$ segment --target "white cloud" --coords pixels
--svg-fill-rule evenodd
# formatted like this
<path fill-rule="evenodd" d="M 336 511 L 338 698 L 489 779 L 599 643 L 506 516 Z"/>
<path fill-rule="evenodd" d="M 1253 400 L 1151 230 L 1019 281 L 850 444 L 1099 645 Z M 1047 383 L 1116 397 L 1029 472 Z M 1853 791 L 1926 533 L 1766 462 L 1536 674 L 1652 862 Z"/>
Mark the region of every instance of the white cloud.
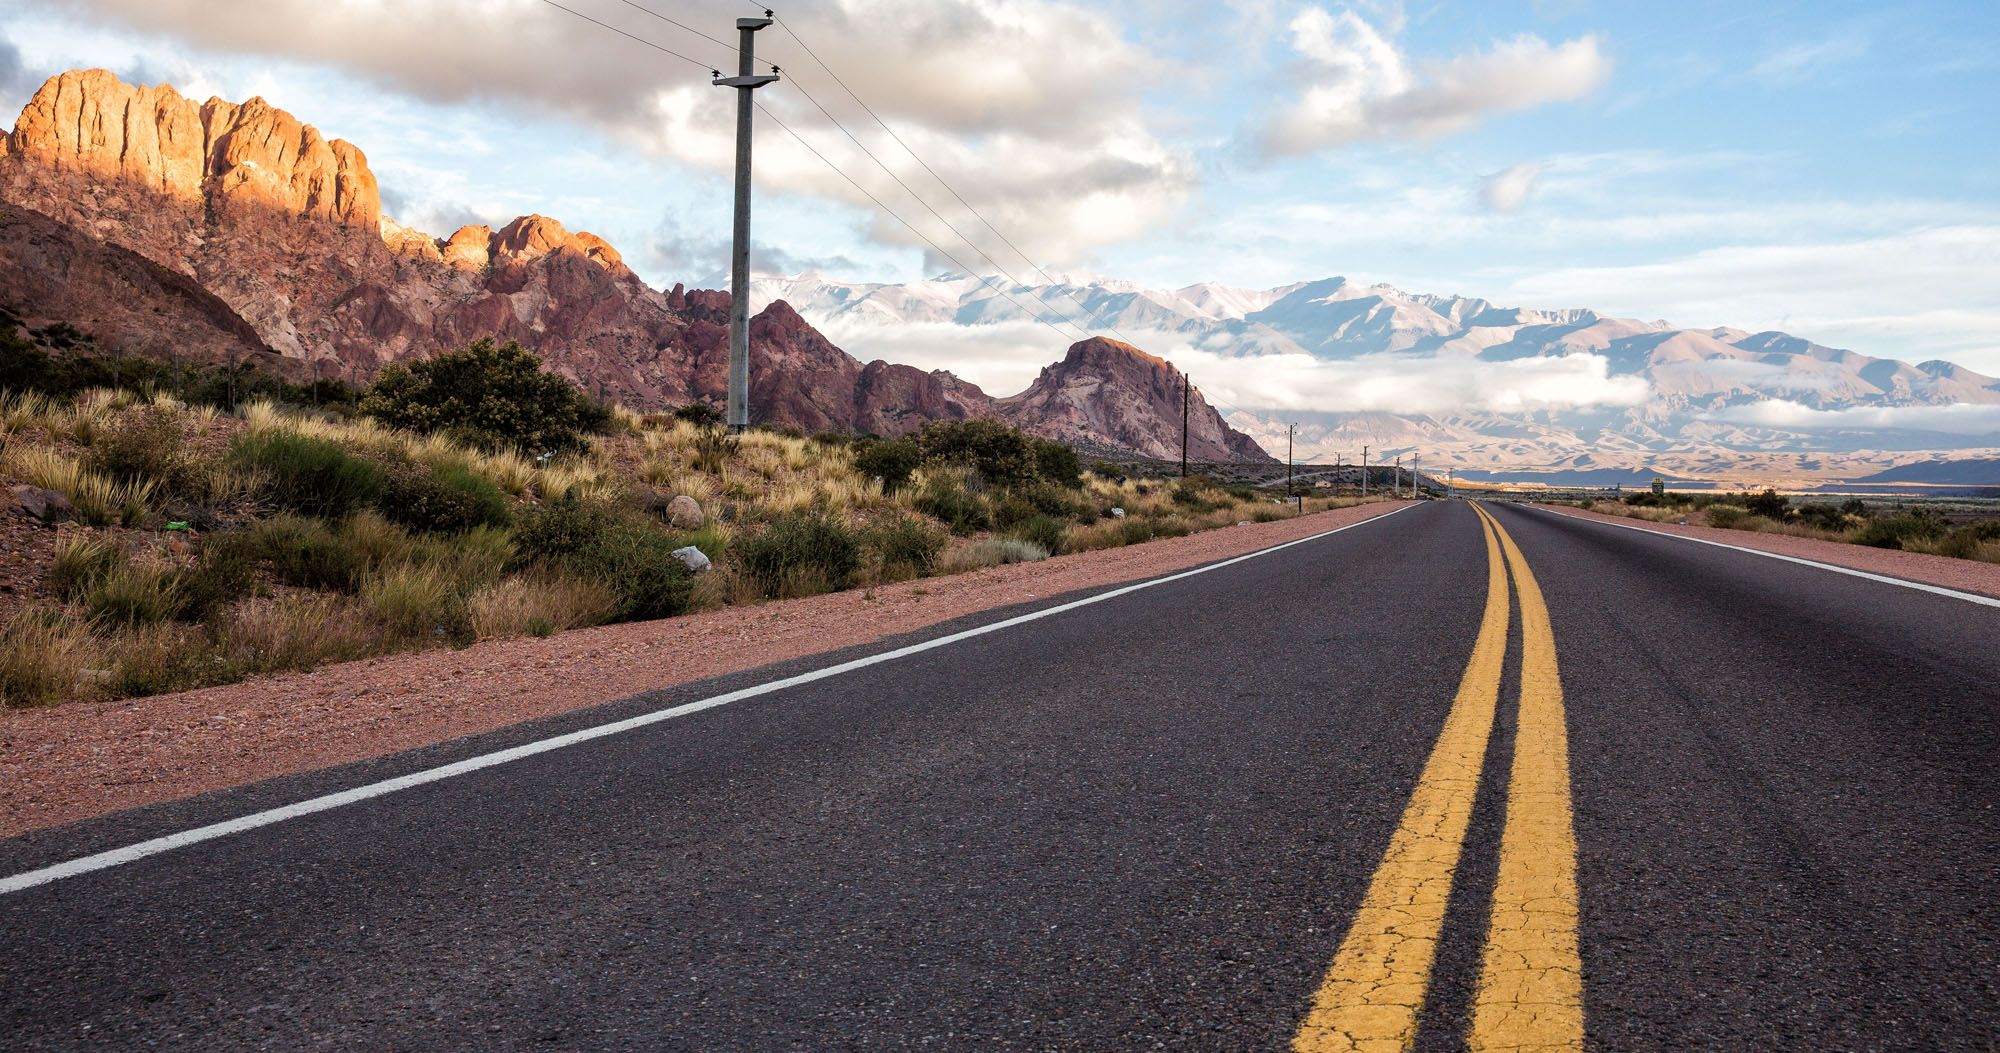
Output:
<path fill-rule="evenodd" d="M 1273 154 L 1302 154 L 1341 144 L 1374 138 L 1438 138 L 1468 129 L 1487 116 L 1586 97 L 1607 80 L 1613 67 L 1597 36 L 1586 35 L 1557 45 L 1527 33 L 1495 42 L 1486 50 L 1443 59 L 1413 62 L 1394 39 L 1401 27 L 1396 20 L 1379 27 L 1346 6 L 1334 11 L 1314 5 L 1303 10 L 1289 25 L 1292 47 L 1299 57 L 1301 98 L 1263 130 L 1263 146 Z"/>
<path fill-rule="evenodd" d="M 1772 399 L 1703 415 L 1703 419 L 1785 430 L 1806 432 L 1910 430 L 1969 436 L 2000 436 L 2000 405 L 1965 404 L 1819 410 L 1792 401 Z"/>
<path fill-rule="evenodd" d="M 1482 199 L 1488 208 L 1495 212 L 1512 213 L 1519 210 L 1533 191 L 1538 178 L 1546 167 L 1543 163 L 1529 162 L 1515 165 L 1487 178 L 1482 187 Z"/>
<path fill-rule="evenodd" d="M 1194 184 L 1193 161 L 1151 131 L 1141 97 L 1177 74 L 1168 63 L 1126 39 L 1112 15 L 1066 0 L 801 0 L 782 11 L 786 24 L 836 66 L 836 72 L 936 170 L 1038 261 L 1072 261 L 1096 246 L 1132 236 L 1172 215 Z M 198 47 L 283 57 L 331 66 L 437 103 L 489 102 L 591 122 L 625 141 L 707 173 L 725 173 L 733 163 L 734 94 L 711 86 L 704 72 L 533 0 L 266 0 L 221 11 L 209 0 L 40 0 L 54 14 L 111 16 L 143 32 L 169 33 Z M 949 244 L 952 236 L 799 92 L 807 89 L 956 227 L 1010 269 L 1027 267 L 947 194 L 809 58 L 783 28 L 759 35 L 759 56 L 785 67 L 788 83 L 758 93 L 763 105 L 935 240 Z M 828 198 L 874 212 L 867 198 L 761 117 L 759 187 Z M 572 0 L 569 6 L 718 68 L 734 69 L 731 51 L 622 6 Z M 648 0 L 648 8 L 728 40 L 733 18 L 701 0 Z M 917 245 L 920 241 L 894 220 L 877 217 L 869 233 L 884 244 Z M 311 99 L 273 99 L 312 121 Z M 972 250 L 954 247 L 974 266 L 985 266 Z"/>
<path fill-rule="evenodd" d="M 1868 40 L 1857 35 L 1843 35 L 1820 40 L 1795 43 L 1775 51 L 1752 68 L 1752 74 L 1760 79 L 1781 83 L 1790 83 L 1806 79 L 1824 69 L 1860 59 L 1868 51 Z"/>
<path fill-rule="evenodd" d="M 1665 262 L 1629 266 L 1557 269 L 1515 280 L 1505 295 L 1513 301 L 1546 307 L 1586 304 L 1608 313 L 1670 318 L 1678 325 L 1782 330 L 1834 346 L 1850 346 L 1865 351 L 1883 342 L 1893 342 L 1902 357 L 1945 357 L 1985 373 L 2000 371 L 2000 225 L 1960 225 L 1925 229 L 1841 243 L 1723 246 Z"/>

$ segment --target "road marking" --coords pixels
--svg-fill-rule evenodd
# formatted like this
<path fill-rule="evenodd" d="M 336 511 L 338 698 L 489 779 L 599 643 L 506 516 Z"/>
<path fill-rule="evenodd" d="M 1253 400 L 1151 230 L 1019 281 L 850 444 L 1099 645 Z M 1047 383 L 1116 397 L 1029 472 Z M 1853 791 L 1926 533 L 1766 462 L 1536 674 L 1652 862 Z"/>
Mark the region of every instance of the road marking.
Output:
<path fill-rule="evenodd" d="M 1886 584 L 1934 594 L 1989 607 L 2000 608 L 2000 599 L 1873 573 L 1798 557 L 1628 524 L 1579 516 L 1549 508 L 1539 510 L 1577 521 L 1643 532 L 1651 536 L 1676 539 L 1774 559 Z"/>
<path fill-rule="evenodd" d="M 289 820 L 320 813 L 630 731 L 721 706 L 807 684 L 908 657 L 1162 585 L 1198 576 L 1380 521 L 1413 507 L 1404 505 L 1365 520 L 1200 567 L 1144 581 L 986 625 L 817 670 L 482 755 L 453 763 L 259 812 L 0 878 L 0 896 L 125 864 L 159 854 Z"/>
<path fill-rule="evenodd" d="M 1578 935 L 1577 844 L 1574 836 L 1565 716 L 1555 642 L 1544 597 L 1524 556 L 1499 522 L 1477 505 L 1473 506 L 1500 537 L 1521 609 L 1523 645 L 1519 718 L 1491 917 L 1468 1042 L 1470 1050 L 1582 1050 L 1584 1031 L 1581 966 Z"/>
<path fill-rule="evenodd" d="M 1455 873 L 1476 795 L 1495 714 L 1510 625 L 1507 578 L 1494 527 L 1482 520 L 1489 568 L 1487 599 L 1481 626 L 1457 696 L 1379 867 L 1291 1048 L 1302 1053 L 1344 1050 L 1404 1050 L 1413 1042 Z"/>

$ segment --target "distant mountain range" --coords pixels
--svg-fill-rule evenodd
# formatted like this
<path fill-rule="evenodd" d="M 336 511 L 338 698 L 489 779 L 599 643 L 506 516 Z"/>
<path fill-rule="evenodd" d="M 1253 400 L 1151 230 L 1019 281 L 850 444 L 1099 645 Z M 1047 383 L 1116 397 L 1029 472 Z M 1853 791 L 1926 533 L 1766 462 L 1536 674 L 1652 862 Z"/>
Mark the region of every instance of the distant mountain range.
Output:
<path fill-rule="evenodd" d="M 1547 311 L 1502 307 L 1476 297 L 1423 295 L 1335 278 L 1258 291 L 1211 283 L 1166 290 L 1098 278 L 1007 288 L 1008 297 L 979 279 L 952 276 L 904 284 L 852 284 L 809 273 L 758 281 L 758 300 L 785 299 L 815 324 L 836 327 L 849 345 L 866 351 L 868 328 L 921 323 L 974 327 L 1031 321 L 1019 301 L 1050 317 L 1074 317 L 1087 328 L 1117 331 L 1169 357 L 1178 347 L 1235 360 L 1246 375 L 1287 356 L 1307 356 L 1332 378 L 1357 377 L 1357 384 L 1401 371 L 1450 379 L 1478 375 L 1505 385 L 1510 367 L 1587 365 L 1601 371 L 1592 387 L 1615 397 L 1564 405 L 1558 399 L 1509 410 L 1502 395 L 1476 408 L 1413 414 L 1364 407 L 1324 412 L 1273 409 L 1239 393 L 1231 423 L 1271 448 L 1283 448 L 1285 419 L 1298 420 L 1301 459 L 1354 458 L 1367 443 L 1378 458 L 1418 455 L 1427 467 L 1510 471 L 1666 473 L 1687 478 L 1748 482 L 1856 478 L 1911 460 L 1915 451 L 2000 451 L 2000 381 L 1940 360 L 1912 365 L 1825 346 L 1779 332 L 1682 328 L 1577 310 Z M 1208 376 L 1204 388 L 1227 388 L 1229 377 Z"/>

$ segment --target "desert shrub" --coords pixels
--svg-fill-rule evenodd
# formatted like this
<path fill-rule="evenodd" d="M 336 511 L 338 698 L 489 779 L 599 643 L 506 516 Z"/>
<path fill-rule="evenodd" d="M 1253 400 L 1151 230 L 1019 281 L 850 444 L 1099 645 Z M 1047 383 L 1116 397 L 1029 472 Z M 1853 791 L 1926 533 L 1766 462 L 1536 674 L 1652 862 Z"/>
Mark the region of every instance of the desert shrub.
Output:
<path fill-rule="evenodd" d="M 1066 444 L 1039 438 L 1031 438 L 1036 474 L 1044 482 L 1067 488 L 1075 488 L 1082 485 L 1082 465 L 1074 450 Z"/>
<path fill-rule="evenodd" d="M 699 429 L 690 446 L 691 463 L 697 470 L 718 476 L 724 473 L 731 458 L 741 451 L 741 439 L 719 425 L 707 425 Z"/>
<path fill-rule="evenodd" d="M 816 512 L 804 512 L 777 517 L 765 530 L 737 541 L 736 557 L 745 574 L 766 597 L 807 595 L 838 589 L 848 584 L 861 562 L 861 544 L 855 533 L 837 518 Z"/>
<path fill-rule="evenodd" d="M 2000 521 L 1984 521 L 1966 525 L 1952 530 L 1936 540 L 1933 547 L 1936 554 L 1965 559 L 1983 559 L 1995 543 L 2000 541 Z"/>
<path fill-rule="evenodd" d="M 1761 516 L 1771 520 L 1783 521 L 1788 515 L 1790 506 L 1787 498 L 1779 494 L 1773 489 L 1767 489 L 1760 493 L 1748 496 L 1743 503 L 1747 512 L 1754 516 Z"/>
<path fill-rule="evenodd" d="M 13 708 L 47 705 L 80 700 L 103 692 L 95 669 L 100 661 L 100 643 L 75 622 L 58 612 L 28 607 L 16 613 L 0 631 L 0 704 Z"/>
<path fill-rule="evenodd" d="M 854 445 L 854 463 L 857 470 L 865 477 L 882 479 L 884 491 L 892 494 L 908 483 L 911 476 L 922 463 L 923 454 L 917 441 L 911 437 L 906 436 L 890 439 L 869 438 L 856 441 Z"/>
<path fill-rule="evenodd" d="M 284 584 L 318 590 L 354 591 L 368 567 L 361 551 L 316 519 L 285 515 L 257 522 L 247 532 L 244 551 L 268 563 L 273 575 Z"/>
<path fill-rule="evenodd" d="M 1268 505 L 1262 505 L 1251 512 L 1250 519 L 1257 523 L 1266 523 L 1288 518 L 1287 513 L 1280 508 Z"/>
<path fill-rule="evenodd" d="M 217 651 L 204 631 L 183 626 L 155 625 L 123 635 L 109 644 L 115 694 L 127 697 L 142 697 L 192 689 L 235 680 L 239 674 Z"/>
<path fill-rule="evenodd" d="M 584 581 L 558 573 L 539 573 L 509 577 L 487 586 L 472 595 L 467 603 L 472 633 L 479 640 L 532 636 L 541 637 L 564 631 L 598 625 L 610 620 L 618 612 L 619 600 L 615 593 L 601 583 Z"/>
<path fill-rule="evenodd" d="M 28 484 L 61 493 L 76 507 L 79 521 L 92 526 L 137 525 L 149 514 L 156 483 L 152 480 L 122 482 L 88 469 L 78 460 L 50 447 L 30 446 L 8 453 L 5 464 L 10 472 Z"/>
<path fill-rule="evenodd" d="M 83 463 L 88 469 L 122 483 L 150 482 L 167 493 L 182 494 L 192 489 L 197 476 L 190 450 L 187 431 L 177 413 L 163 407 L 149 406 L 120 418 L 95 435 Z"/>
<path fill-rule="evenodd" d="M 171 566 L 149 562 L 122 561 L 100 577 L 82 597 L 85 616 L 99 625 L 150 626 L 169 620 L 179 612 L 181 584 L 179 573 Z"/>
<path fill-rule="evenodd" d="M 1010 537 L 1030 543 L 1051 555 L 1060 555 L 1066 548 L 1067 530 L 1062 524 L 1047 516 L 1037 515 L 1016 524 L 1007 531 Z"/>
<path fill-rule="evenodd" d="M 1941 524 L 1932 517 L 1915 514 L 1899 514 L 1872 519 L 1851 538 L 1854 543 L 1879 548 L 1902 549 L 1908 541 L 1928 541 L 1938 537 L 1944 532 Z"/>
<path fill-rule="evenodd" d="M 1039 514 L 1055 518 L 1093 518 L 1096 514 L 1096 506 L 1084 496 L 1072 489 L 1042 479 L 1016 488 L 1012 491 L 1033 508 Z"/>
<path fill-rule="evenodd" d="M 310 668 L 325 662 L 355 659 L 379 652 L 384 644 L 380 627 L 350 598 L 324 595 L 308 595 L 246 604 L 230 610 L 220 628 L 220 660 L 246 673 L 270 673 Z"/>
<path fill-rule="evenodd" d="M 1196 514 L 1201 514 L 1213 511 L 1220 506 L 1215 499 L 1215 493 L 1205 479 L 1191 478 L 1179 481 L 1171 490 L 1171 499 L 1174 504 Z"/>
<path fill-rule="evenodd" d="M 722 425 L 726 423 L 724 411 L 710 402 L 698 400 L 677 408 L 672 415 L 677 419 L 701 427 Z"/>
<path fill-rule="evenodd" d="M 1121 543 L 1126 545 L 1142 543 L 1153 539 L 1156 535 L 1155 525 L 1153 521 L 1134 517 L 1118 521 L 1116 531 Z"/>
<path fill-rule="evenodd" d="M 442 568 L 426 565 L 405 565 L 370 574 L 363 581 L 360 592 L 362 601 L 392 638 L 417 642 L 458 639 L 468 634 L 470 629 L 465 599 L 452 575 Z"/>
<path fill-rule="evenodd" d="M 518 547 L 510 532 L 497 527 L 477 527 L 458 535 L 420 535 L 412 538 L 409 554 L 404 561 L 406 565 L 433 568 L 453 579 L 463 593 L 498 580 L 509 567 L 518 565 Z"/>
<path fill-rule="evenodd" d="M 513 341 L 501 345 L 486 337 L 461 350 L 406 364 L 391 365 L 381 373 L 362 401 L 361 411 L 388 425 L 422 433 L 445 432 L 487 450 L 516 449 L 532 454 L 579 449 L 586 444 L 585 434 L 607 430 L 611 414 L 564 377 L 543 371 L 540 358 Z"/>
<path fill-rule="evenodd" d="M 870 528 L 863 534 L 863 544 L 883 580 L 897 580 L 928 575 L 935 570 L 937 562 L 947 543 L 945 533 L 920 520 L 900 517 Z"/>
<path fill-rule="evenodd" d="M 982 419 L 956 421 L 935 421 L 925 424 L 916 438 L 924 460 L 964 466 L 973 470 L 986 482 L 1000 486 L 1010 486 L 1030 482 L 1037 473 L 1036 446 L 1027 435 L 997 421 Z"/>
<path fill-rule="evenodd" d="M 1041 515 L 1038 509 L 1016 490 L 1009 490 L 1000 494 L 989 502 L 991 526 L 996 530 L 1009 531 L 1017 525 Z"/>
<path fill-rule="evenodd" d="M 522 563 L 538 560 L 562 561 L 593 544 L 615 525 L 618 518 L 611 508 L 600 502 L 582 500 L 566 495 L 547 504 L 525 516 L 514 532 Z"/>
<path fill-rule="evenodd" d="M 1826 503 L 1813 503 L 1800 506 L 1797 511 L 1799 521 L 1809 526 L 1824 530 L 1841 531 L 1849 527 L 1849 515 L 1842 506 Z"/>
<path fill-rule="evenodd" d="M 965 545 L 948 553 L 943 562 L 943 570 L 947 573 L 958 573 L 1008 564 L 1039 561 L 1048 558 L 1049 552 L 1029 542 L 1013 538 L 988 538 Z"/>
<path fill-rule="evenodd" d="M 1156 539 L 1183 537 L 1194 532 L 1194 526 L 1187 520 L 1178 516 L 1168 516 L 1152 522 L 1152 537 Z"/>
<path fill-rule="evenodd" d="M 512 521 L 512 506 L 504 491 L 489 479 L 466 468 L 448 463 L 434 466 L 408 463 L 393 465 L 386 473 L 380 508 L 391 520 L 415 530 L 439 533 L 460 533 L 480 526 L 505 527 Z"/>
<path fill-rule="evenodd" d="M 1706 513 L 1708 525 L 1726 529 L 1733 529 L 1739 527 L 1748 514 L 1744 508 L 1733 505 L 1712 505 L 1707 508 Z"/>
<path fill-rule="evenodd" d="M 991 518 L 986 501 L 947 477 L 927 480 L 923 490 L 911 504 L 916 510 L 942 522 L 954 535 L 969 536 L 991 526 Z"/>
<path fill-rule="evenodd" d="M 369 460 L 350 454 L 335 441 L 278 430 L 244 434 L 233 443 L 229 454 L 232 464 L 261 473 L 266 480 L 265 493 L 282 509 L 303 514 L 339 517 L 380 500 L 386 483 L 384 470 Z"/>
<path fill-rule="evenodd" d="M 362 567 L 376 568 L 412 561 L 415 557 L 415 543 L 407 530 L 371 509 L 353 514 L 332 529 L 338 541 L 351 552 Z"/>
<path fill-rule="evenodd" d="M 193 566 L 180 574 L 176 617 L 190 621 L 206 621 L 228 604 L 249 595 L 255 587 L 254 569 L 255 551 L 247 535 L 240 533 L 227 533 L 210 536 L 203 541 Z"/>
<path fill-rule="evenodd" d="M 58 595 L 66 599 L 79 599 L 115 568 L 123 565 L 127 558 L 122 549 L 110 541 L 86 535 L 77 535 L 70 538 L 58 548 L 49 575 L 49 584 Z"/>
<path fill-rule="evenodd" d="M 643 620 L 669 617 L 683 613 L 690 607 L 694 585 L 693 574 L 670 554 L 681 545 L 674 539 L 638 522 L 616 520 L 562 558 L 562 565 L 578 578 L 600 584 L 612 591 L 618 600 L 614 620 Z"/>

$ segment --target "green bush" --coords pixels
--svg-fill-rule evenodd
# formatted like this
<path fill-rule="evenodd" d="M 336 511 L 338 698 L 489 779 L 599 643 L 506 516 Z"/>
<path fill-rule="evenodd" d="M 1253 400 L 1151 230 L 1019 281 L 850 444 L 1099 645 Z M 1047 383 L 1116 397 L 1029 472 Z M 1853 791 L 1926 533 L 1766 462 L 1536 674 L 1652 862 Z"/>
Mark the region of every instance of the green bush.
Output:
<path fill-rule="evenodd" d="M 460 533 L 480 526 L 505 527 L 512 522 L 512 506 L 506 494 L 489 479 L 461 466 L 447 464 L 430 467 L 419 464 L 400 464 L 388 469 L 380 508 L 390 519 L 411 529 L 436 533 Z"/>
<path fill-rule="evenodd" d="M 1044 482 L 1067 488 L 1076 488 L 1082 485 L 1082 465 L 1074 450 L 1067 444 L 1033 437 L 1032 441 L 1037 475 Z"/>
<path fill-rule="evenodd" d="M 988 528 L 992 522 L 986 502 L 981 498 L 946 480 L 932 480 L 913 504 L 918 511 L 942 522 L 953 534 L 968 536 Z"/>
<path fill-rule="evenodd" d="M 923 454 L 914 438 L 907 436 L 889 439 L 870 438 L 859 440 L 854 444 L 854 458 L 856 467 L 864 477 L 880 477 L 883 481 L 885 493 L 894 493 L 907 483 L 913 473 L 922 464 Z"/>
<path fill-rule="evenodd" d="M 1038 515 L 1017 524 L 1007 532 L 1009 536 L 1035 545 L 1051 555 L 1061 555 L 1066 549 L 1067 531 L 1064 525 L 1049 517 Z"/>
<path fill-rule="evenodd" d="M 1123 544 L 1129 545 L 1150 541 L 1156 536 L 1153 522 L 1142 518 L 1129 517 L 1118 522 L 1118 534 Z"/>
<path fill-rule="evenodd" d="M 419 432 L 447 432 L 488 450 L 514 448 L 531 455 L 583 448 L 588 433 L 607 430 L 610 412 L 590 399 L 568 379 L 542 370 L 541 358 L 514 342 L 501 345 L 486 337 L 461 350 L 385 369 L 362 400 L 361 411 L 392 426 Z"/>
<path fill-rule="evenodd" d="M 850 582 L 861 561 L 861 544 L 853 532 L 835 517 L 816 512 L 804 512 L 777 517 L 764 531 L 737 541 L 738 564 L 766 597 L 805 595 L 842 588 Z"/>
<path fill-rule="evenodd" d="M 83 597 L 85 615 L 92 622 L 123 626 L 146 626 L 158 624 L 173 618 L 180 608 L 180 577 L 172 567 L 147 563 L 124 562 L 112 568 L 94 583 Z"/>
<path fill-rule="evenodd" d="M 614 620 L 644 620 L 670 617 L 688 611 L 694 588 L 694 576 L 671 554 L 681 543 L 638 522 L 614 521 L 563 558 L 562 565 L 577 577 L 603 585 L 613 592 L 618 602 Z"/>
<path fill-rule="evenodd" d="M 1744 508 L 1733 505 L 1713 505 L 1708 507 L 1706 512 L 1708 525 L 1720 528 L 1731 529 L 1740 527 L 1749 514 Z"/>
<path fill-rule="evenodd" d="M 1933 540 L 1943 533 L 1943 526 L 1933 517 L 1914 514 L 1900 514 L 1873 519 L 1851 539 L 1857 544 L 1890 549 L 1902 549 L 1907 540 Z"/>
<path fill-rule="evenodd" d="M 254 549 L 247 535 L 240 533 L 210 535 L 203 541 L 194 566 L 181 574 L 177 617 L 191 621 L 206 620 L 226 605 L 251 594 L 255 587 L 253 569 Z"/>
<path fill-rule="evenodd" d="M 49 584 L 58 596 L 71 600 L 80 599 L 106 575 L 127 562 L 127 557 L 121 548 L 108 541 L 88 536 L 72 537 L 58 549 L 50 571 Z"/>
<path fill-rule="evenodd" d="M 347 452 L 337 442 L 280 431 L 245 435 L 233 442 L 229 457 L 237 466 L 262 472 L 266 478 L 266 494 L 284 510 L 309 515 L 321 515 L 336 518 L 378 501 L 385 487 L 385 472 L 375 463 Z"/>
<path fill-rule="evenodd" d="M 562 561 L 596 542 L 614 525 L 618 518 L 612 509 L 599 502 L 579 500 L 573 496 L 566 495 L 526 515 L 515 531 L 519 563 L 525 565 L 539 560 Z"/>
<path fill-rule="evenodd" d="M 1278 506 L 1263 505 L 1253 510 L 1251 514 L 1251 521 L 1258 523 L 1266 523 L 1288 518 L 1288 514 Z"/>
<path fill-rule="evenodd" d="M 1744 502 L 1745 510 L 1754 516 L 1760 516 L 1781 522 L 1788 517 L 1789 509 L 1789 500 L 1772 489 L 1768 489 L 1760 493 L 1747 497 Z"/>
<path fill-rule="evenodd" d="M 924 425 L 916 439 L 924 460 L 963 466 L 974 470 L 987 483 L 1004 487 L 1026 483 L 1035 478 L 1037 471 L 1037 449 L 1030 437 L 996 420 L 975 419 L 958 421 L 933 421 Z"/>
<path fill-rule="evenodd" d="M 927 576 L 933 572 L 946 545 L 946 536 L 934 527 L 919 520 L 908 518 L 899 518 L 870 528 L 865 532 L 863 542 L 884 579 L 891 580 Z"/>
<path fill-rule="evenodd" d="M 273 575 L 284 584 L 307 589 L 352 592 L 358 588 L 368 567 L 366 559 L 357 547 L 335 533 L 319 520 L 287 515 L 258 522 L 249 529 L 243 550 L 268 563 Z"/>

